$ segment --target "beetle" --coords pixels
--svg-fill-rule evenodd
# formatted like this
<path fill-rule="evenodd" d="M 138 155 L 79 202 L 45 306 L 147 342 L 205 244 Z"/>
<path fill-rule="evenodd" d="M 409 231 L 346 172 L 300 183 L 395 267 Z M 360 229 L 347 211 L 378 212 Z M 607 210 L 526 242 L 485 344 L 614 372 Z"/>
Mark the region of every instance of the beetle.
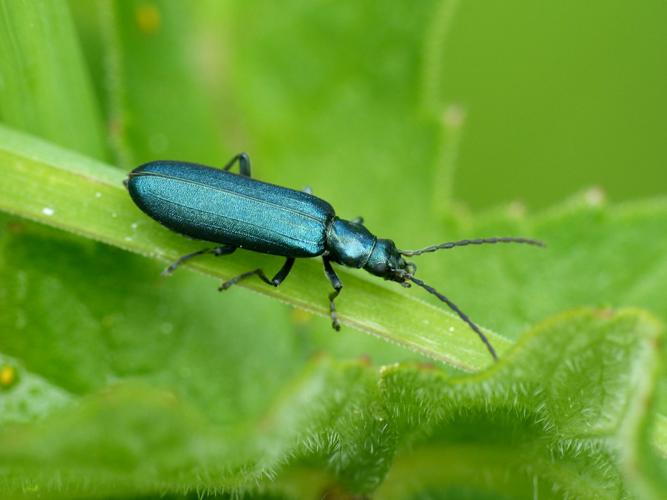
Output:
<path fill-rule="evenodd" d="M 399 250 L 391 239 L 378 238 L 365 227 L 362 218 L 347 220 L 339 218 L 330 204 L 307 191 L 299 191 L 252 179 L 250 158 L 245 152 L 234 156 L 222 169 L 178 161 L 152 161 L 135 168 L 124 182 L 133 200 L 142 211 L 169 229 L 196 239 L 217 243 L 216 247 L 204 249 L 182 256 L 163 271 L 163 275 L 169 275 L 185 262 L 200 255 L 209 254 L 216 256 L 229 255 L 239 248 L 286 257 L 284 264 L 271 279 L 261 268 L 254 269 L 223 282 L 218 289 L 222 291 L 251 276 L 256 276 L 269 285 L 278 287 L 290 273 L 296 258 L 322 257 L 325 273 L 333 289 L 328 297 L 332 328 L 339 330 L 340 326 L 334 302 L 344 286 L 331 263 L 364 270 L 374 275 L 409 287 L 414 284 L 424 289 L 449 306 L 479 337 L 495 361 L 498 355 L 482 331 L 458 306 L 437 290 L 415 277 L 416 265 L 403 258 L 461 246 L 500 243 L 517 243 L 544 246 L 541 241 L 520 237 L 499 237 L 471 239 L 437 244 L 417 250 Z M 229 171 L 236 163 L 239 167 L 239 175 Z"/>

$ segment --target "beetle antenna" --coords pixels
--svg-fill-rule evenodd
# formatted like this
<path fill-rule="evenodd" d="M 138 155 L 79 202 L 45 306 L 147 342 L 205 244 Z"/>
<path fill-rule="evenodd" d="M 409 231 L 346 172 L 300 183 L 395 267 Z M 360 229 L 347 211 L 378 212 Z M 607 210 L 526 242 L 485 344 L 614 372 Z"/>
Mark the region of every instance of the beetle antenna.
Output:
<path fill-rule="evenodd" d="M 494 360 L 495 361 L 499 360 L 495 351 L 495 350 L 486 336 L 473 321 L 450 300 L 445 296 L 419 279 L 411 275 L 405 275 L 411 281 L 437 297 L 451 308 L 463 321 L 469 325 L 472 330 L 476 333 L 487 348 Z"/>
<path fill-rule="evenodd" d="M 493 237 L 487 238 L 468 239 L 451 242 L 447 242 L 430 246 L 417 250 L 399 250 L 399 253 L 405 256 L 415 256 L 443 249 L 448 249 L 462 246 L 488 244 L 505 243 L 519 243 L 543 247 L 546 246 L 544 242 L 537 240 L 520 237 Z"/>

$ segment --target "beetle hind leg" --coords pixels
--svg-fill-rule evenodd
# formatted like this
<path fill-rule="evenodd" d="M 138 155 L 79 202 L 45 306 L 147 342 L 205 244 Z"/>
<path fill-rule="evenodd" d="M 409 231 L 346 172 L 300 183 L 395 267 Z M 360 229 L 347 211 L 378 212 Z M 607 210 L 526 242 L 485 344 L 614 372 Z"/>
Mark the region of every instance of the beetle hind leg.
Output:
<path fill-rule="evenodd" d="M 184 263 L 195 257 L 209 253 L 218 256 L 227 255 L 232 253 L 238 248 L 231 245 L 223 245 L 219 247 L 203 249 L 192 253 L 184 255 L 164 269 L 161 274 L 164 276 L 169 276 L 179 267 Z"/>
<path fill-rule="evenodd" d="M 290 257 L 285 262 L 281 268 L 272 279 L 269 279 L 261 268 L 258 268 L 241 274 L 222 283 L 218 288 L 219 291 L 223 291 L 228 289 L 239 282 L 254 275 L 258 276 L 264 282 L 272 286 L 277 287 L 284 281 L 290 272 L 294 263 L 295 259 Z"/>
<path fill-rule="evenodd" d="M 340 331 L 340 325 L 336 311 L 334 301 L 340 293 L 343 287 L 343 285 L 340 279 L 335 272 L 330 262 L 327 258 L 323 258 L 325 273 L 331 284 L 334 289 L 335 290 L 328 295 L 329 301 L 330 315 L 332 322 L 332 326 L 336 331 Z"/>

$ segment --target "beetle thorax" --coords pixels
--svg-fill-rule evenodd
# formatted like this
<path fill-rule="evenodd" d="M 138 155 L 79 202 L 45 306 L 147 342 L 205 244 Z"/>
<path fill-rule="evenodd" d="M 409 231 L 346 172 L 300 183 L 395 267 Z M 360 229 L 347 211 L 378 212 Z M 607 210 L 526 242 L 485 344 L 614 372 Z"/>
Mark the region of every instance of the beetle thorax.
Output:
<path fill-rule="evenodd" d="M 327 249 L 329 258 L 333 261 L 353 268 L 363 268 L 371 274 L 395 281 L 403 282 L 405 274 L 409 271 L 409 266 L 415 267 L 406 262 L 392 240 L 386 239 L 379 239 L 375 236 L 360 222 L 350 221 L 334 218 L 329 226 L 327 234 Z"/>
<path fill-rule="evenodd" d="M 329 257 L 333 261 L 349 267 L 360 268 L 364 267 L 368 261 L 374 249 L 377 239 L 362 223 L 343 220 L 336 217 L 330 223 L 327 234 L 326 245 Z"/>

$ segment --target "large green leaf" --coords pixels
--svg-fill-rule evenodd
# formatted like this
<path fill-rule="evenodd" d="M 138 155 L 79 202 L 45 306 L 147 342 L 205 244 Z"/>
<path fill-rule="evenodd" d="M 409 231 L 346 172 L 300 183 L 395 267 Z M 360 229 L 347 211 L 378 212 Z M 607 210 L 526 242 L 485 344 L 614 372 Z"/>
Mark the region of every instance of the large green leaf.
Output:
<path fill-rule="evenodd" d="M 646 439 L 652 422 L 649 402 L 656 386 L 660 357 L 656 348 L 660 327 L 649 316 L 633 311 L 583 310 L 557 317 L 532 331 L 498 365 L 481 374 L 451 379 L 433 367 L 402 365 L 377 369 L 365 363 L 339 363 L 323 357 L 305 365 L 289 384 L 276 392 L 264 386 L 267 403 L 260 411 L 244 415 L 229 397 L 234 391 L 224 378 L 254 357 L 218 364 L 218 378 L 197 381 L 226 399 L 226 404 L 196 397 L 195 387 L 184 388 L 184 380 L 196 381 L 198 375 L 182 371 L 196 365 L 174 363 L 173 351 L 183 353 L 210 345 L 210 336 L 190 334 L 187 341 L 160 358 L 165 364 L 154 372 L 118 379 L 103 390 L 64 399 L 58 386 L 43 387 L 40 398 L 57 402 L 62 409 L 44 409 L 38 424 L 5 424 L 0 437 L 0 457 L 5 465 L 5 488 L 19 493 L 27 479 L 34 489 L 56 497 L 160 490 L 269 491 L 301 498 L 316 491 L 337 490 L 360 493 L 373 491 L 387 478 L 376 494 L 378 498 L 404 498 L 427 490 L 487 493 L 508 497 L 523 497 L 536 490 L 541 497 L 585 497 L 616 498 L 632 492 L 642 498 L 659 498 L 665 481 Z M 16 363 L 21 378 L 16 391 L 37 377 Z M 254 368 L 252 379 L 241 381 L 246 390 L 262 372 Z M 225 411 L 240 418 L 219 421 Z"/>
<path fill-rule="evenodd" d="M 451 379 L 436 371 L 389 368 L 383 372 L 382 384 L 394 424 L 409 446 L 405 466 L 397 460 L 397 477 L 393 479 L 391 471 L 380 491 L 390 498 L 406 497 L 406 491 L 435 487 L 440 491 L 456 490 L 492 494 L 496 497 L 583 498 L 617 498 L 629 495 L 641 498 L 660 498 L 666 486 L 664 472 L 658 469 L 660 462 L 647 447 L 646 439 L 651 423 L 651 402 L 660 370 L 659 334 L 661 327 L 652 318 L 636 311 L 581 310 L 561 315 L 542 324 L 523 337 L 503 361 L 483 374 Z"/>
<path fill-rule="evenodd" d="M 581 194 L 541 214 L 529 215 L 512 207 L 505 207 L 473 218 L 463 214 L 454 221 L 444 225 L 448 238 L 455 239 L 474 235 L 527 234 L 544 240 L 548 247 L 542 251 L 522 252 L 510 247 L 456 249 L 436 255 L 422 257 L 420 270 L 434 283 L 447 283 L 446 290 L 483 324 L 491 325 L 508 337 L 515 338 L 528 326 L 560 311 L 585 305 L 614 307 L 633 306 L 646 308 L 667 322 L 667 259 L 667 200 L 660 198 L 631 203 L 613 204 L 605 200 L 596 189 Z"/>

